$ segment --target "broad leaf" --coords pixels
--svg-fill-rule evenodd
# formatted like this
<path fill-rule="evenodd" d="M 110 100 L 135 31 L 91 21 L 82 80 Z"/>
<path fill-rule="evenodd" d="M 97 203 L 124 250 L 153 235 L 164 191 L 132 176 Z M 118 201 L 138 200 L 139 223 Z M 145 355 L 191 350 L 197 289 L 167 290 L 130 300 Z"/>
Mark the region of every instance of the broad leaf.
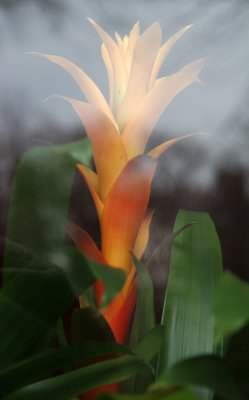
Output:
<path fill-rule="evenodd" d="M 103 280 L 106 288 L 104 299 L 106 305 L 120 290 L 124 281 L 124 274 L 116 269 L 106 268 L 95 262 L 87 259 L 73 248 L 65 247 L 65 226 L 68 210 L 69 199 L 77 162 L 89 164 L 91 157 L 90 145 L 88 140 L 82 140 L 70 144 L 45 148 L 35 148 L 28 151 L 21 160 L 16 172 L 10 204 L 4 260 L 4 286 L 0 294 L 0 362 L 4 365 L 31 354 L 36 347 L 68 307 L 74 302 L 76 297 L 80 295 L 98 279 Z"/>
<path fill-rule="evenodd" d="M 96 308 L 92 307 L 86 307 L 82 308 L 79 308 L 73 311 L 71 322 L 71 337 L 72 343 L 80 343 L 92 340 L 109 342 L 111 341 L 115 341 L 114 335 L 108 323 L 100 312 Z"/>
<path fill-rule="evenodd" d="M 184 231 L 175 238 L 172 249 L 170 267 L 167 290 L 165 300 L 162 321 L 166 328 L 163 346 L 159 356 L 158 374 L 162 374 L 169 366 L 178 361 L 190 356 L 202 353 L 212 353 L 215 349 L 213 328 L 213 303 L 214 289 L 221 272 L 222 266 L 220 246 L 215 227 L 208 214 L 181 210 L 177 216 L 174 228 L 174 232 L 190 222 L 197 222 Z"/>
<path fill-rule="evenodd" d="M 104 384 L 110 384 L 127 379 L 140 371 L 149 360 L 155 355 L 158 350 L 158 345 L 156 342 L 154 347 L 151 346 L 153 340 L 157 339 L 160 343 L 161 333 L 161 328 L 157 328 L 147 335 L 133 350 L 136 356 L 128 355 L 106 361 L 100 362 L 96 364 L 75 370 L 53 378 L 45 379 L 39 382 L 29 385 L 18 390 L 5 397 L 5 400 L 67 400 L 84 392 L 100 386 Z"/>
<path fill-rule="evenodd" d="M 157 382 L 153 385 L 153 389 L 164 389 L 173 385 L 190 386 L 190 385 L 203 386 L 210 389 L 216 393 L 230 400 L 245 400 L 245 398 L 237 385 L 229 368 L 225 363 L 224 360 L 217 356 L 208 355 L 206 356 L 200 356 L 187 359 L 173 365 L 166 370 Z"/>
<path fill-rule="evenodd" d="M 144 336 L 155 326 L 154 294 L 153 283 L 149 271 L 135 256 L 134 261 L 137 271 L 136 305 L 134 317 L 132 325 L 129 344 L 134 347 L 141 339 Z M 122 387 L 123 390 L 132 393 L 143 392 L 152 381 L 154 376 L 150 370 L 146 369 L 133 378 L 126 382 Z M 153 342 L 151 346 L 155 346 Z"/>
<path fill-rule="evenodd" d="M 119 344 L 112 342 L 88 342 L 83 344 L 66 347 L 58 349 L 52 349 L 37 355 L 33 357 L 14 364 L 9 368 L 0 370 L 0 395 L 4 395 L 35 381 L 39 379 L 47 376 L 52 372 L 59 369 L 70 366 L 73 364 L 99 357 L 125 354 L 126 353 L 132 353 L 129 349 Z"/>
<path fill-rule="evenodd" d="M 222 275 L 217 286 L 215 296 L 215 309 L 214 307 L 215 324 L 217 340 L 221 340 L 226 337 L 236 332 L 249 322 L 249 285 L 238 278 L 226 270 Z"/>
<path fill-rule="evenodd" d="M 13 252 L 13 248 L 8 244 L 13 242 L 33 251 L 38 255 L 43 257 L 52 252 L 56 248 L 60 247 L 64 244 L 65 238 L 65 224 L 68 211 L 68 206 L 71 189 L 76 169 L 76 162 L 80 162 L 86 164 L 90 164 L 91 154 L 91 150 L 89 140 L 82 140 L 64 145 L 49 147 L 39 147 L 28 150 L 22 158 L 16 171 L 9 210 L 7 232 L 6 237 L 10 240 L 6 244 L 5 248 L 4 265 L 4 283 L 17 273 L 20 266 L 18 255 Z"/>
<path fill-rule="evenodd" d="M 163 340 L 164 336 L 164 327 L 159 325 L 157 325 L 146 334 L 139 342 L 139 343 L 132 347 L 132 351 L 143 360 L 147 363 L 157 354 L 162 345 Z"/>
<path fill-rule="evenodd" d="M 0 314 L 1 318 L 0 331 L 0 365 L 4 366 L 31 353 L 68 307 L 74 302 L 76 298 L 98 279 L 103 280 L 113 298 L 118 293 L 124 282 L 124 274 L 116 268 L 106 268 L 94 261 L 90 260 L 73 248 L 65 247 L 54 252 L 52 259 L 60 264 L 49 262 L 20 247 L 14 246 L 12 254 L 15 252 L 19 261 L 16 267 L 20 266 L 19 271 L 0 291 Z"/>
<path fill-rule="evenodd" d="M 198 400 L 195 396 L 190 390 L 184 389 L 177 389 L 173 390 L 172 389 L 168 390 L 162 390 L 159 392 L 153 392 L 141 394 L 126 394 L 128 395 L 123 394 L 119 394 L 105 393 L 98 397 L 98 400 Z"/>

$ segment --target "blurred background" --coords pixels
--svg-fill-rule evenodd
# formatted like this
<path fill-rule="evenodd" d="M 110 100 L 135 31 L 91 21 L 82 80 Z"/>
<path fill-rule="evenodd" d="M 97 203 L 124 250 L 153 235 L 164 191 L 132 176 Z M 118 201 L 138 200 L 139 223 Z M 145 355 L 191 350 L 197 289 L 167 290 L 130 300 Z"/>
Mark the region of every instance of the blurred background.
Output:
<path fill-rule="evenodd" d="M 1 56 L 0 79 L 0 230 L 1 238 L 5 234 L 12 180 L 19 161 L 25 150 L 33 146 L 63 143 L 83 137 L 84 131 L 77 117 L 68 105 L 56 99 L 44 100 L 56 93 L 82 99 L 80 90 L 63 70 L 41 58 L 27 53 L 34 51 L 62 55 L 80 65 L 95 81 L 107 95 L 107 77 L 100 53 L 100 40 L 85 17 L 92 17 L 112 35 L 116 31 L 123 35 L 129 31 L 136 21 L 140 19 L 142 31 L 157 19 L 161 22 L 164 41 L 184 25 L 195 24 L 174 46 L 162 68 L 161 75 L 171 74 L 196 58 L 205 58 L 205 65 L 201 75 L 202 85 L 193 85 L 178 96 L 170 105 L 159 122 L 148 147 L 165 139 L 200 131 L 208 133 L 205 137 L 193 138 L 178 144 L 162 156 L 154 183 L 150 206 L 156 209 L 148 255 L 162 239 L 171 231 L 178 208 L 209 211 L 214 220 L 221 240 L 224 266 L 249 280 L 249 95 L 249 0 L 188 0 L 152 0 L 122 0 L 0 0 L 0 48 Z M 87 212 L 77 200 L 79 182 L 76 178 L 71 207 L 73 213 L 91 230 L 97 229 L 95 214 Z M 154 276 L 157 286 L 166 277 L 168 252 L 166 248 Z"/>

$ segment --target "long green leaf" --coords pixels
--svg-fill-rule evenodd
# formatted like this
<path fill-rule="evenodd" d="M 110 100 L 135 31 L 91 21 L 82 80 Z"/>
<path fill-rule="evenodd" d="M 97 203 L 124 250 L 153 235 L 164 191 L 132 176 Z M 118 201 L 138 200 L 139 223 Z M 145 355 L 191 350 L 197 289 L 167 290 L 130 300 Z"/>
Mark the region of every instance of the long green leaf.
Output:
<path fill-rule="evenodd" d="M 4 400 L 69 400 L 72 396 L 76 396 L 83 392 L 87 391 L 105 384 L 110 384 L 121 381 L 128 378 L 140 370 L 144 364 L 134 356 L 125 356 L 119 358 L 98 363 L 88 367 L 78 369 L 67 373 L 57 377 L 47 379 L 20 389 L 6 396 Z"/>
<path fill-rule="evenodd" d="M 172 364 L 189 356 L 204 353 L 212 353 L 215 349 L 213 328 L 213 302 L 214 288 L 222 268 L 221 254 L 219 240 L 213 223 L 208 214 L 181 210 L 177 216 L 174 229 L 176 231 L 189 222 L 197 222 L 177 236 L 174 242 L 171 255 L 170 269 L 167 289 L 164 306 L 162 321 L 166 328 L 164 342 L 161 350 L 159 354 L 158 374 L 162 373 Z"/>
<path fill-rule="evenodd" d="M 4 260 L 4 287 L 0 294 L 0 364 L 4 365 L 9 362 L 17 360 L 33 351 L 39 342 L 68 307 L 74 302 L 76 297 L 93 284 L 96 279 L 104 279 L 106 291 L 104 297 L 105 305 L 112 300 L 121 288 L 124 281 L 124 273 L 110 268 L 104 270 L 100 265 L 87 259 L 75 250 L 64 245 L 65 237 L 65 226 L 68 210 L 69 199 L 77 162 L 89 164 L 91 157 L 90 145 L 88 140 L 82 140 L 66 145 L 31 149 L 23 157 L 17 169 L 13 187 L 9 213 Z"/>
<path fill-rule="evenodd" d="M 104 384 L 109 384 L 127 379 L 132 376 L 144 367 L 145 363 L 155 355 L 158 350 L 157 344 L 152 348 L 151 346 L 152 340 L 160 339 L 161 335 L 161 326 L 150 333 L 133 349 L 135 356 L 128 355 L 99 363 L 83 368 L 78 369 L 53 378 L 46 379 L 28 386 L 22 388 L 5 397 L 5 400 L 69 400 L 72 396 L 76 396 L 81 393 L 100 386 Z"/>
<path fill-rule="evenodd" d="M 137 271 L 137 279 L 136 302 L 135 314 L 133 320 L 130 338 L 130 345 L 135 346 L 141 339 L 145 335 L 155 326 L 154 294 L 153 283 L 150 274 L 148 270 L 139 260 L 134 257 L 134 261 Z"/>
<path fill-rule="evenodd" d="M 194 357 L 179 362 L 168 368 L 157 382 L 153 385 L 153 389 L 164 389 L 173 385 L 191 386 L 189 385 L 203 386 L 212 390 L 216 393 L 230 400 L 246 400 L 234 379 L 233 375 L 223 359 L 217 356 L 209 355 L 204 356 Z"/>
<path fill-rule="evenodd" d="M 249 322 L 249 285 L 238 278 L 226 270 L 222 275 L 218 283 L 215 294 L 215 305 L 214 309 L 215 325 L 217 340 L 222 340 L 223 338 L 235 333 Z"/>
<path fill-rule="evenodd" d="M 81 140 L 70 144 L 48 147 L 39 147 L 28 150 L 22 158 L 17 168 L 13 186 L 8 217 L 7 237 L 10 241 L 6 243 L 4 259 L 4 284 L 17 273 L 20 266 L 18 255 L 13 252 L 13 248 L 8 244 L 13 242 L 33 251 L 38 255 L 43 257 L 51 253 L 54 249 L 63 246 L 65 239 L 65 224 L 67 216 L 70 193 L 76 169 L 76 161 L 89 165 L 91 157 L 90 141 L 86 140 Z"/>
<path fill-rule="evenodd" d="M 129 343 L 131 347 L 136 345 L 141 339 L 144 336 L 155 326 L 154 294 L 153 283 L 149 271 L 135 256 L 134 261 L 137 271 L 137 281 L 136 302 L 136 306 L 131 331 Z M 127 392 L 136 393 L 143 392 L 153 380 L 153 375 L 151 371 L 146 369 L 136 376 L 123 384 L 122 390 Z"/>
<path fill-rule="evenodd" d="M 216 337 L 218 341 L 225 339 L 227 343 L 225 357 L 230 367 L 246 398 L 249 398 L 249 286 L 248 284 L 232 274 L 231 272 L 225 271 L 222 275 L 217 286 L 215 296 L 215 305 L 214 310 L 216 333 Z"/>
<path fill-rule="evenodd" d="M 125 354 L 132 354 L 131 350 L 124 346 L 113 342 L 89 342 L 78 345 L 75 345 L 63 348 L 50 350 L 43 352 L 23 361 L 14 364 L 9 368 L 0 370 L 0 395 L 4 395 L 33 382 L 39 379 L 47 376 L 52 372 L 59 369 L 70 366 L 73 364 L 85 361 L 91 359 L 106 356 Z"/>
<path fill-rule="evenodd" d="M 73 311 L 71 319 L 71 339 L 72 343 L 80 343 L 92 340 L 109 342 L 111 341 L 115 341 L 114 335 L 108 323 L 101 313 L 96 308 L 92 307 L 86 307 L 82 308 L 79 308 Z"/>
<path fill-rule="evenodd" d="M 153 392 L 141 394 L 120 394 L 104 393 L 99 396 L 98 395 L 98 400 L 197 400 L 197 399 L 193 393 L 189 390 L 185 389 L 178 389 L 174 390 L 166 391 L 168 390 L 162 390 L 158 392 Z"/>
<path fill-rule="evenodd" d="M 146 334 L 136 345 L 131 348 L 133 352 L 147 363 L 157 354 L 162 345 L 163 340 L 164 336 L 164 327 L 160 325 L 157 325 Z"/>
<path fill-rule="evenodd" d="M 230 337 L 225 356 L 226 360 L 230 367 L 241 389 L 245 395 L 245 398 L 248 399 L 249 397 L 249 323 L 244 328 L 231 337 Z"/>
<path fill-rule="evenodd" d="M 24 249 L 14 246 L 17 255 L 21 264 L 19 271 L 0 291 L 0 366 L 4 366 L 30 354 L 63 313 L 75 300 L 75 299 L 97 279 L 103 280 L 112 296 L 118 293 L 124 282 L 124 274 L 116 268 L 105 268 L 101 265 L 90 260 L 73 248 L 62 248 L 53 253 L 52 259 L 59 264 L 47 262 Z"/>

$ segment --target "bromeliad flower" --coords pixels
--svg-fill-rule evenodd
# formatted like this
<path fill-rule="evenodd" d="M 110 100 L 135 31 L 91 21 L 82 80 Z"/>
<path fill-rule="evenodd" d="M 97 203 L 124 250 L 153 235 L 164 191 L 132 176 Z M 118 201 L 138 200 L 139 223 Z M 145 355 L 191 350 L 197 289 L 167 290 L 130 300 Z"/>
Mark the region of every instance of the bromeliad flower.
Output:
<path fill-rule="evenodd" d="M 167 141 L 153 149 L 149 153 L 144 154 L 148 140 L 156 123 L 164 110 L 177 94 L 192 83 L 197 81 L 203 62 L 199 60 L 185 66 L 175 74 L 157 79 L 163 61 L 174 44 L 191 26 L 181 29 L 161 46 L 161 29 L 159 23 L 154 23 L 141 36 L 139 23 L 135 24 L 128 36 L 122 38 L 116 33 L 116 41 L 112 38 L 98 25 L 94 21 L 90 20 L 103 42 L 101 49 L 109 80 L 109 103 L 105 98 L 97 86 L 85 72 L 70 61 L 62 57 L 42 54 L 46 58 L 62 67 L 69 73 L 79 86 L 88 101 L 86 102 L 64 97 L 72 106 L 80 118 L 92 143 L 96 173 L 83 165 L 77 165 L 88 186 L 95 204 L 101 226 L 101 252 L 85 230 L 70 224 L 70 232 L 78 248 L 104 264 L 124 269 L 127 274 L 127 281 L 121 293 L 107 308 L 104 313 L 118 341 L 123 341 L 125 336 L 135 301 L 135 286 L 134 282 L 135 270 L 132 261 L 131 252 L 141 259 L 148 241 L 152 212 L 146 212 L 151 189 L 151 183 L 156 169 L 157 159 L 161 153 L 179 140 L 179 138 Z M 101 283 L 95 285 L 97 300 L 100 305 L 102 289 Z"/>

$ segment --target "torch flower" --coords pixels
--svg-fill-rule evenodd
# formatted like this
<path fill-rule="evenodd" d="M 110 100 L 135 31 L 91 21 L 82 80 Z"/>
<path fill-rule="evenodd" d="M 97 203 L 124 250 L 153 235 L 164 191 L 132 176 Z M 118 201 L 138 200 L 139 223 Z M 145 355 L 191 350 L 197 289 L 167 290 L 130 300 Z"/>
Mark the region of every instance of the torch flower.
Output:
<path fill-rule="evenodd" d="M 98 214 L 101 231 L 101 250 L 99 250 L 88 234 L 82 228 L 70 224 L 70 233 L 79 249 L 104 264 L 123 269 L 127 275 L 127 281 L 122 291 L 103 313 L 118 340 L 123 342 L 135 302 L 135 286 L 134 282 L 135 268 L 132 262 L 131 251 L 140 259 L 148 242 L 152 212 L 147 212 L 152 180 L 156 169 L 157 161 L 160 154 L 180 139 L 174 139 L 163 143 L 145 154 L 146 145 L 154 127 L 162 113 L 175 96 L 192 83 L 197 81 L 203 62 L 199 60 L 185 66 L 175 74 L 157 79 L 163 61 L 174 44 L 191 26 L 182 29 L 162 44 L 160 24 L 156 22 L 140 35 L 139 23 L 135 24 L 128 35 L 122 38 L 116 33 L 116 41 L 96 23 L 90 20 L 103 42 L 101 50 L 109 81 L 109 103 L 105 98 L 97 86 L 85 72 L 70 61 L 62 57 L 42 54 L 46 58 L 64 68 L 78 84 L 88 102 L 63 97 L 72 105 L 81 120 L 92 143 L 93 155 L 96 169 L 96 173 L 83 165 L 78 165 L 79 170 L 83 176 L 90 191 Z M 102 291 L 101 284 L 95 285 L 97 300 L 100 305 Z"/>

